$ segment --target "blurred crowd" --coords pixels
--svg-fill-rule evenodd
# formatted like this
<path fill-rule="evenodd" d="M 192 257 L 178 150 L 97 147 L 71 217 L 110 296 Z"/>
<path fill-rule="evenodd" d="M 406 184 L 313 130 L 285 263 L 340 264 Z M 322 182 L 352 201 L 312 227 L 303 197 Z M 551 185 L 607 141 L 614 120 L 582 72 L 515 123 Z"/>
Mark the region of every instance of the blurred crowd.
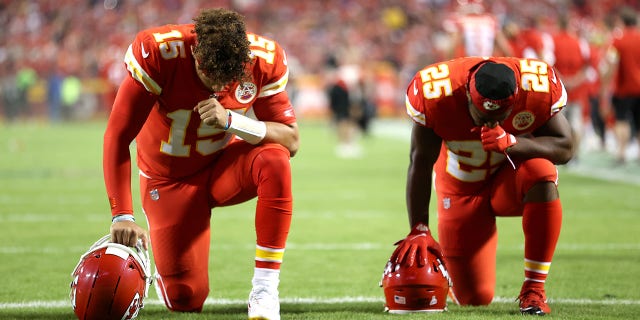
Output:
<path fill-rule="evenodd" d="M 563 17 L 577 35 L 591 46 L 595 57 L 600 56 L 616 27 L 615 16 L 618 9 L 624 5 L 639 10 L 639 0 L 552 0 L 530 1 L 508 0 L 335 0 L 312 1 L 280 0 L 40 0 L 22 1 L 0 0 L 0 105 L 0 119 L 4 121 L 27 118 L 36 118 L 54 121 L 92 118 L 108 115 L 118 85 L 126 72 L 122 62 L 124 52 L 137 31 L 151 26 L 173 23 L 189 23 L 198 10 L 207 7 L 226 7 L 234 9 L 245 15 L 249 30 L 277 40 L 287 51 L 290 64 L 290 84 L 288 88 L 300 117 L 324 116 L 330 113 L 327 87 L 338 78 L 349 88 L 355 88 L 379 117 L 403 114 L 405 85 L 417 70 L 433 62 L 465 54 L 457 49 L 455 39 L 462 34 L 455 24 L 459 16 L 478 9 L 492 16 L 510 47 L 501 51 L 499 45 L 493 55 L 526 55 L 525 34 L 532 32 L 552 36 L 561 30 L 559 22 Z M 553 59 L 553 55 L 548 55 L 533 48 L 534 53 L 545 59 Z M 597 77 L 597 69 L 590 77 Z"/>

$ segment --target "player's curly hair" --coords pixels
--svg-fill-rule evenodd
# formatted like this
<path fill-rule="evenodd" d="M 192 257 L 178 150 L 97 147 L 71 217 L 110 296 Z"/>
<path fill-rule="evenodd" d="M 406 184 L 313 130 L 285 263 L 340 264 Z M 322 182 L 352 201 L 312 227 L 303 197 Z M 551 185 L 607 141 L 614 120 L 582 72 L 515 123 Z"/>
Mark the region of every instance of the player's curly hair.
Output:
<path fill-rule="evenodd" d="M 246 69 L 246 64 L 251 60 L 250 55 L 249 42 L 247 38 L 244 17 L 238 13 L 227 9 L 218 8 L 204 10 L 192 20 L 195 22 L 195 31 L 198 42 L 194 49 L 194 54 L 199 64 L 199 69 L 208 77 L 221 84 L 226 84 L 233 81 L 241 80 L 247 76 Z"/>

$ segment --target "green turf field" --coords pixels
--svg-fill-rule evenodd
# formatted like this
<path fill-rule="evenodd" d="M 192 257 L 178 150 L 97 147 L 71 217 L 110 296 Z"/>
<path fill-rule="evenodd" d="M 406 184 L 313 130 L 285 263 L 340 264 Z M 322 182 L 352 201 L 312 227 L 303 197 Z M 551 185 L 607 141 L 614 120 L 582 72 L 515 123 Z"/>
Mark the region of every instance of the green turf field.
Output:
<path fill-rule="evenodd" d="M 392 243 L 406 235 L 408 228 L 404 200 L 404 187 L 408 156 L 408 122 L 374 127 L 373 137 L 363 140 L 366 158 L 345 160 L 334 157 L 334 135 L 325 123 L 304 121 L 300 123 L 302 139 L 300 152 L 292 161 L 295 203 L 293 222 L 281 275 L 282 319 L 510 319 L 520 317 L 515 300 L 523 278 L 523 251 L 520 218 L 499 219 L 498 277 L 495 302 L 489 307 L 450 307 L 446 314 L 397 316 L 383 314 L 383 294 L 378 282 L 385 263 L 393 249 Z M 110 216 L 102 179 L 101 158 L 103 122 L 52 124 L 36 123 L 0 124 L 0 319 L 74 319 L 68 298 L 70 274 L 80 255 L 97 239 L 108 232 Z M 623 169 L 606 169 L 585 157 L 577 171 L 560 168 L 560 189 L 565 211 L 563 229 L 547 284 L 547 292 L 555 319 L 634 319 L 640 314 L 640 167 L 635 164 Z M 174 314 L 164 310 L 153 289 L 138 319 L 246 319 L 246 302 L 252 273 L 254 248 L 253 219 L 254 201 L 239 206 L 214 210 L 211 262 L 211 293 L 202 314 Z M 597 178 L 612 171 L 614 179 Z M 139 208 L 137 192 L 133 198 Z"/>

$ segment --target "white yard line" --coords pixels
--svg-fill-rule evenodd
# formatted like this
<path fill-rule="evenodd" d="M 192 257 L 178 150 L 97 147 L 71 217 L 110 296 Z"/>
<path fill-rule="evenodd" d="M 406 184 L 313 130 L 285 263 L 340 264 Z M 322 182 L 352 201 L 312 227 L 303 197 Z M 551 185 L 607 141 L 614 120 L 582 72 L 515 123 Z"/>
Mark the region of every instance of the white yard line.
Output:
<path fill-rule="evenodd" d="M 280 298 L 281 304 L 297 304 L 301 305 L 308 304 L 327 304 L 370 303 L 384 303 L 384 299 L 381 297 L 346 296 L 346 297 L 325 298 L 321 297 L 295 298 Z M 63 308 L 71 308 L 70 301 L 66 300 L 43 301 L 39 300 L 34 301 L 12 302 L 0 303 L 0 310 L 6 309 Z M 632 300 L 626 299 L 622 300 L 616 299 L 597 300 L 591 299 L 551 299 L 550 297 L 549 302 L 560 304 L 585 305 L 640 305 L 640 300 Z M 246 304 L 246 300 L 238 299 L 217 299 L 209 298 L 205 301 L 205 305 L 242 305 Z M 515 303 L 514 297 L 495 297 L 492 303 Z M 144 304 L 151 305 L 164 305 L 159 299 L 147 299 Z"/>

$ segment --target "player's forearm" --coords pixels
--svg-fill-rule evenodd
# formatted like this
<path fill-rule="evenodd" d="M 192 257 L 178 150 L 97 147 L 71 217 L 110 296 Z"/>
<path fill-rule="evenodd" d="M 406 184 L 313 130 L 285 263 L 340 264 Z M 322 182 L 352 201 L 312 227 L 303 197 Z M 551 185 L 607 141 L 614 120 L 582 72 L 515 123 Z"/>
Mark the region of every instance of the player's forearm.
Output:
<path fill-rule="evenodd" d="M 432 129 L 424 127 L 420 124 L 414 123 L 411 136 L 410 158 L 410 162 L 407 175 L 406 194 L 406 198 L 410 227 L 412 227 L 419 223 L 429 224 L 429 204 L 431 196 L 433 168 L 439 156 L 442 140 Z"/>
<path fill-rule="evenodd" d="M 563 137 L 544 136 L 540 137 L 517 137 L 518 142 L 507 150 L 507 154 L 514 159 L 520 159 L 543 158 L 548 160 L 556 164 L 564 164 L 571 160 L 573 153 L 573 144 L 570 137 Z"/>
<path fill-rule="evenodd" d="M 421 166 L 421 164 L 416 165 L 412 162 L 409 167 L 406 186 L 406 201 L 409 224 L 412 227 L 419 223 L 429 224 L 429 204 L 431 196 L 432 185 L 432 172 L 431 168 L 427 169 Z"/>
<path fill-rule="evenodd" d="M 224 113 L 214 114 L 215 105 L 212 109 L 208 103 L 217 104 L 219 103 L 210 99 L 202 102 L 196 107 L 201 116 L 205 124 L 216 126 L 228 132 L 233 134 L 251 144 L 272 143 L 280 144 L 289 150 L 291 156 L 295 155 L 298 149 L 299 143 L 299 137 L 298 128 L 296 123 L 286 124 L 278 122 L 262 121 L 228 110 L 221 109 Z"/>
<path fill-rule="evenodd" d="M 103 151 L 103 172 L 105 185 L 112 216 L 123 214 L 133 214 L 133 209 L 131 191 L 131 159 L 128 147 L 128 144 L 126 148 L 119 147 L 117 142 L 109 136 L 105 135 Z"/>
<path fill-rule="evenodd" d="M 299 136 L 298 127 L 296 123 L 288 125 L 282 123 L 274 122 L 265 122 L 267 128 L 265 138 L 261 141 L 264 143 L 275 143 L 280 144 L 289 150 L 291 157 L 295 155 L 298 150 L 299 146 Z"/>

